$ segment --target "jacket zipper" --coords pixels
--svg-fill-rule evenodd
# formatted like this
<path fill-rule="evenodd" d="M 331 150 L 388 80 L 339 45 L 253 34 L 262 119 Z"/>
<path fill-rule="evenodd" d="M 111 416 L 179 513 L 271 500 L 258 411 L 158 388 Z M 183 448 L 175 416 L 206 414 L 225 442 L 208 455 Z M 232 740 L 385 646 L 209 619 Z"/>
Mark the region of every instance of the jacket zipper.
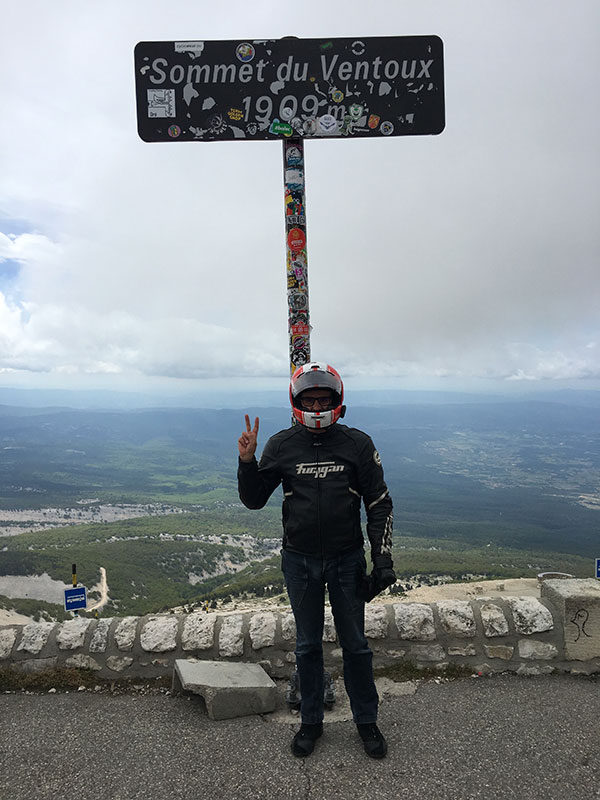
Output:
<path fill-rule="evenodd" d="M 315 449 L 315 455 L 317 468 L 317 472 L 315 478 L 317 481 L 317 520 L 318 532 L 321 556 L 321 559 L 324 560 L 323 538 L 322 535 L 320 513 L 320 494 L 321 480 L 318 476 L 319 472 L 319 447 L 322 443 L 316 440 L 317 435 L 313 434 L 313 446 Z"/>

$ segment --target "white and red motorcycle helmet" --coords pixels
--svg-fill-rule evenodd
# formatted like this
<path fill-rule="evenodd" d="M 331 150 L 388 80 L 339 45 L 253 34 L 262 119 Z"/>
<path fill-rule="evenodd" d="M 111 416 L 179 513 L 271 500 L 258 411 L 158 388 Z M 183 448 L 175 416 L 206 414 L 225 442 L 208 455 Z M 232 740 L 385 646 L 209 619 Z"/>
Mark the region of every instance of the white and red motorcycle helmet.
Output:
<path fill-rule="evenodd" d="M 296 369 L 291 378 L 290 385 L 290 400 L 294 419 L 307 428 L 322 429 L 329 427 L 343 417 L 346 409 L 343 404 L 344 392 L 342 379 L 337 371 L 331 366 L 323 362 L 310 362 Z M 331 390 L 333 394 L 333 408 L 326 410 L 307 410 L 302 408 L 300 402 L 300 394 L 309 389 L 319 388 Z"/>

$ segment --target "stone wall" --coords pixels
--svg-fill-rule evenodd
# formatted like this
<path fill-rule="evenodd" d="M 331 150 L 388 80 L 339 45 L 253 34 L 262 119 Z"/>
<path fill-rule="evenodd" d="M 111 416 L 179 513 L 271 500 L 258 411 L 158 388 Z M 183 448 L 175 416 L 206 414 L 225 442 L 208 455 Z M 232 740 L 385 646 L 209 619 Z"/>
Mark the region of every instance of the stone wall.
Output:
<path fill-rule="evenodd" d="M 418 603 L 371 604 L 366 607 L 366 631 L 378 667 L 406 659 L 420 666 L 466 665 L 481 673 L 512 671 L 522 675 L 544 674 L 559 670 L 583 675 L 600 672 L 600 584 L 599 580 L 549 580 L 542 585 L 542 597 L 479 598 L 468 601 L 448 600 L 430 604 Z M 98 619 L 74 618 L 61 624 L 44 622 L 0 627 L 0 668 L 10 666 L 31 672 L 60 667 L 87 668 L 106 678 L 127 677 L 150 678 L 171 672 L 176 658 L 259 662 L 272 677 L 288 677 L 294 666 L 295 625 L 291 612 L 261 610 L 241 613 L 205 613 Z M 327 608 L 323 638 L 326 666 L 335 672 L 342 667 L 342 657 L 331 612 Z"/>

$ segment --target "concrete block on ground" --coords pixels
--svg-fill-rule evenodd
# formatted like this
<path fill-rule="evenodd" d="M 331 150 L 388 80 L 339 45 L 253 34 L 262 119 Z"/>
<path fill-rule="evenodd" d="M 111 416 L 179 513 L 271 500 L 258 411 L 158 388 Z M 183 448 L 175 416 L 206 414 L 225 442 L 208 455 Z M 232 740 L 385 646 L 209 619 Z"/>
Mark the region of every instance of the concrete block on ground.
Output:
<path fill-rule="evenodd" d="M 173 692 L 177 694 L 186 691 L 198 694 L 204 698 L 208 715 L 211 719 L 216 720 L 273 712 L 276 706 L 276 685 L 261 666 L 257 664 L 235 662 L 195 661 L 179 659 L 175 661 L 173 679 Z"/>

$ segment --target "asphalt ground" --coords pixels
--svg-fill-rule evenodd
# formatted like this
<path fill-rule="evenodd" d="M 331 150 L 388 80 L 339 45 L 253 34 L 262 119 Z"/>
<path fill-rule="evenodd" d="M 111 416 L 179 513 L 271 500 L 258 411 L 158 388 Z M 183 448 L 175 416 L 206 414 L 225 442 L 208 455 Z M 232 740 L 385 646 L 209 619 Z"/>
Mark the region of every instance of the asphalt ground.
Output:
<path fill-rule="evenodd" d="M 540 798 L 547 800 L 590 800 L 600 797 L 600 680 L 569 676 L 525 678 L 504 675 L 437 683 L 381 684 L 380 726 L 389 741 L 389 756 L 380 762 L 367 758 L 349 716 L 343 691 L 333 711 L 327 712 L 325 730 L 312 756 L 304 760 L 293 758 L 288 746 L 299 722 L 284 705 L 272 714 L 214 722 L 207 718 L 201 698 L 160 694 L 112 694 L 108 692 L 78 692 L 30 695 L 21 693 L 0 695 L 0 800 L 164 800 L 168 798 L 223 800 L 291 798 L 305 800 L 420 798 L 424 800 L 514 800 Z"/>

